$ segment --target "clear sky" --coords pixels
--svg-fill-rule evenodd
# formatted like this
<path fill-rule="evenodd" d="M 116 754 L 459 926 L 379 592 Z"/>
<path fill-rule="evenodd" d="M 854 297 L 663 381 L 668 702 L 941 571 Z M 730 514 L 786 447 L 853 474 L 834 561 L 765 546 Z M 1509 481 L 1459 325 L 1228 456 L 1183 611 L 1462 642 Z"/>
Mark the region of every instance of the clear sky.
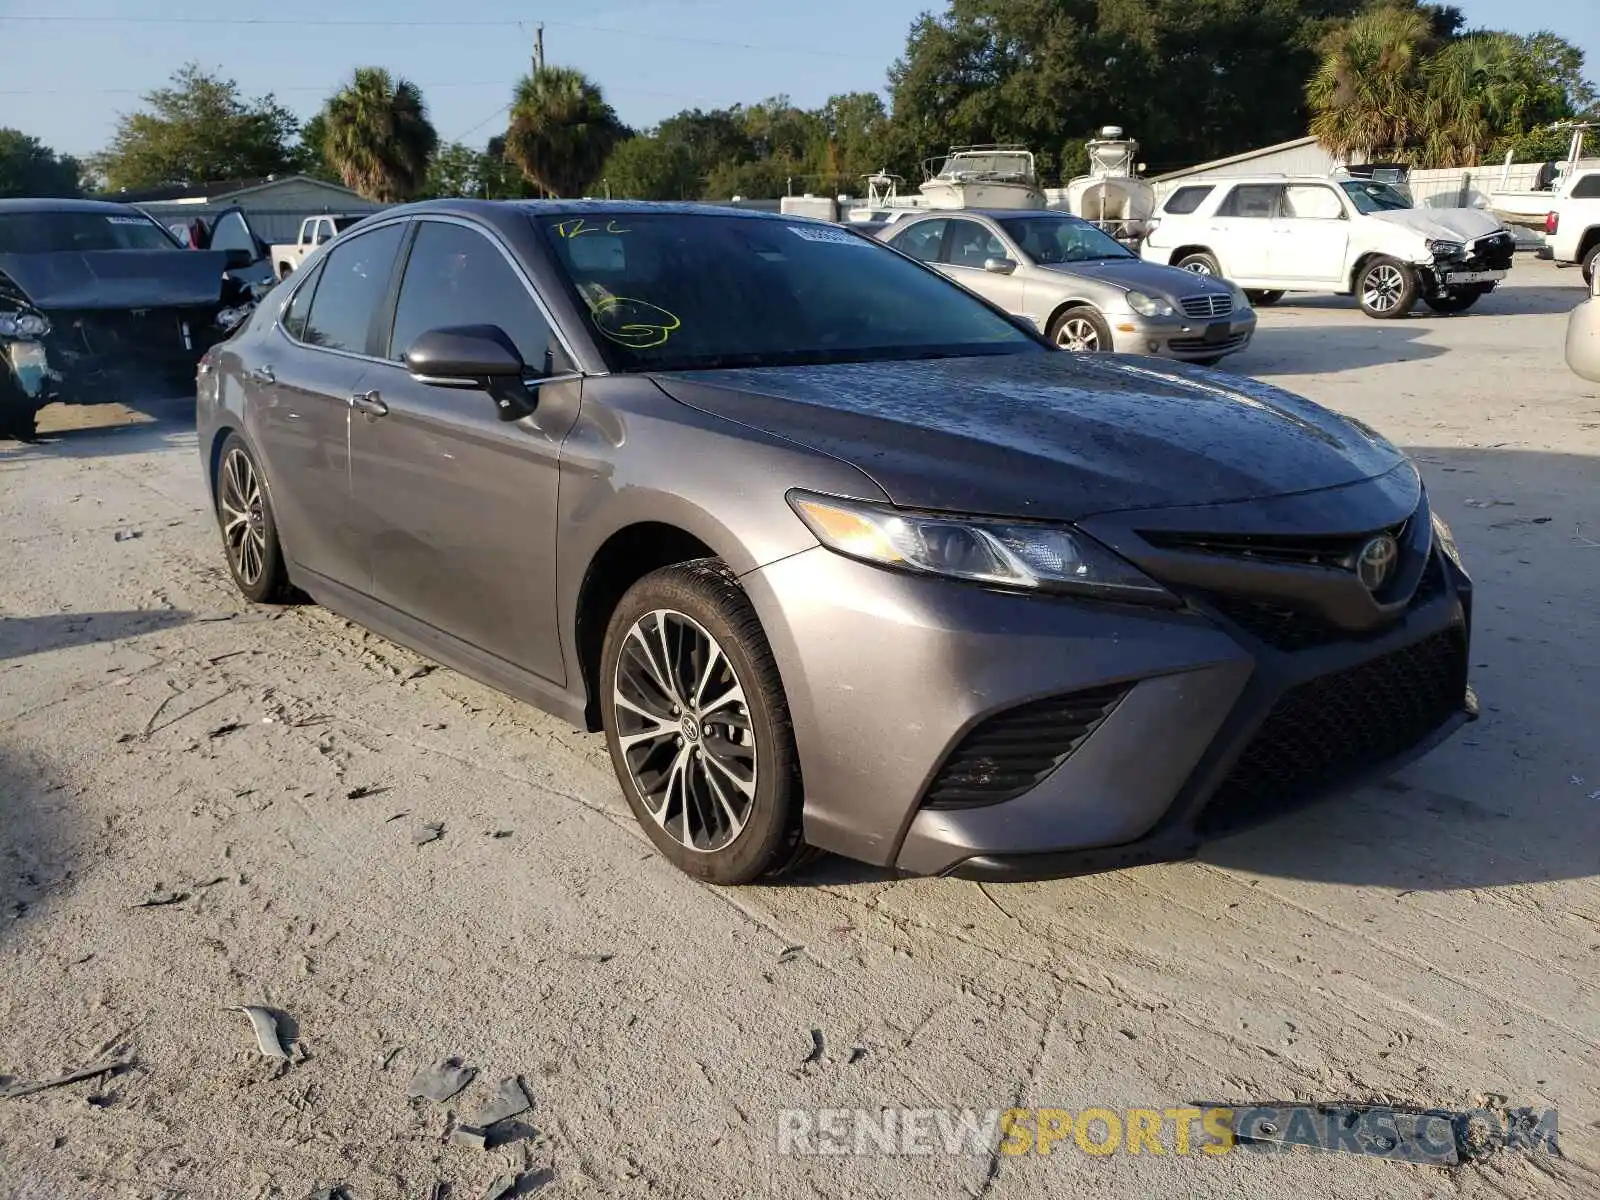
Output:
<path fill-rule="evenodd" d="M 270 91 L 303 117 L 312 114 L 358 63 L 384 66 L 421 84 L 442 138 L 479 144 L 501 128 L 512 81 L 528 69 L 535 23 L 545 22 L 546 61 L 579 67 L 599 82 L 624 121 L 641 128 L 685 107 L 716 107 L 786 92 L 799 105 L 813 107 L 835 92 L 881 89 L 914 18 L 941 0 L 588 0 L 564 5 L 533 0 L 456 0 L 98 0 L 0 0 L 0 125 L 17 127 L 65 153 L 87 155 L 106 145 L 118 112 L 138 107 L 138 98 L 189 59 L 236 79 L 247 97 Z M 1472 24 L 1524 32 L 1550 28 L 1586 50 L 1591 78 L 1600 78 L 1600 0 L 1457 0 Z"/>

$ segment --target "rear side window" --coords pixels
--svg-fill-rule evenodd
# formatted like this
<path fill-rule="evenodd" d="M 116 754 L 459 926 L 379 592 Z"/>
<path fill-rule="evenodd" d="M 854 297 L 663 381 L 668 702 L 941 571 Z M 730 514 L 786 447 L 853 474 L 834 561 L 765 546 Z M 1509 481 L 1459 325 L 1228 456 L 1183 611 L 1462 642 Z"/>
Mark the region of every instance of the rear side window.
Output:
<path fill-rule="evenodd" d="M 322 264 L 318 263 L 312 270 L 304 282 L 296 290 L 281 320 L 282 329 L 292 338 L 298 341 L 304 341 L 308 316 L 316 288 L 322 269 Z"/>
<path fill-rule="evenodd" d="M 1277 216 L 1279 211 L 1279 203 L 1285 189 L 1285 184 L 1242 184 L 1236 186 L 1224 200 L 1218 210 L 1217 216 L 1267 219 Z"/>
<path fill-rule="evenodd" d="M 890 239 L 890 244 L 895 248 L 922 261 L 931 263 L 938 261 L 942 240 L 948 222 L 942 218 L 914 224 Z"/>
<path fill-rule="evenodd" d="M 395 256 L 401 241 L 403 226 L 396 223 L 355 238 L 332 250 L 324 260 L 302 340 L 314 346 L 363 354 L 368 352 L 369 337 L 377 312 L 388 291 Z"/>
<path fill-rule="evenodd" d="M 473 229 L 438 221 L 422 221 L 406 266 L 387 355 L 398 362 L 419 335 L 435 328 L 466 325 L 494 325 L 502 329 L 517 347 L 526 365 L 544 375 L 552 372 L 552 330 L 522 280 L 493 242 Z"/>
<path fill-rule="evenodd" d="M 1214 185 L 1191 185 L 1177 188 L 1165 203 L 1163 211 L 1168 214 L 1179 215 L 1190 214 L 1196 211 L 1204 200 L 1214 189 Z"/>
<path fill-rule="evenodd" d="M 1600 198 L 1600 173 L 1591 173 L 1579 178 L 1575 184 L 1571 194 L 1572 198 L 1581 198 L 1585 199 Z"/>

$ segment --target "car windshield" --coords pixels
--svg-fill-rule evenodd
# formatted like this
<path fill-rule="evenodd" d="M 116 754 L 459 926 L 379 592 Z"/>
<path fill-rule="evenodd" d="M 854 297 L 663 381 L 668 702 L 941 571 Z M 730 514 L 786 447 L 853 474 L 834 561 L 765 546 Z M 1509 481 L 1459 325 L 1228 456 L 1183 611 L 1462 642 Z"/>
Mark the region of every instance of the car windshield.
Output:
<path fill-rule="evenodd" d="M 587 312 L 609 365 L 617 371 L 675 370 L 930 358 L 1034 352 L 1045 349 L 1032 335 L 961 288 L 866 237 L 836 225 L 713 213 L 596 212 L 581 216 L 534 213 L 531 218 L 550 247 L 573 294 Z"/>
<path fill-rule="evenodd" d="M 1065 216 L 1035 216 L 1003 219 L 999 223 L 1033 263 L 1046 265 L 1137 257 L 1100 229 L 1081 220 Z"/>
<path fill-rule="evenodd" d="M 135 212 L 72 211 L 0 213 L 0 253 L 25 253 L 137 250 L 175 250 L 181 248 L 159 224 Z"/>
<path fill-rule="evenodd" d="M 1379 212 L 1411 209 L 1414 205 L 1406 195 L 1387 183 L 1363 180 L 1359 181 L 1344 181 L 1341 185 L 1359 211 L 1364 214 Z"/>

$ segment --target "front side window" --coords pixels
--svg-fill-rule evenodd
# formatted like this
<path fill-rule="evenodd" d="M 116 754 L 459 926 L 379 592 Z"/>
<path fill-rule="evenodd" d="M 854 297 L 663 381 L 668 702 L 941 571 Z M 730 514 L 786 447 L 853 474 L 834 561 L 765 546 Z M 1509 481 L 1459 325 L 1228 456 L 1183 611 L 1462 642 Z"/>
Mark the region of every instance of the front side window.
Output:
<path fill-rule="evenodd" d="M 281 319 L 282 328 L 291 338 L 301 341 L 306 340 L 307 321 L 316 288 L 322 269 L 322 264 L 318 263 L 295 291 Z"/>
<path fill-rule="evenodd" d="M 948 255 L 945 261 L 952 265 L 971 268 L 982 269 L 986 261 L 993 258 L 1008 258 L 1009 254 L 1001 241 L 987 228 L 975 222 L 966 220 L 952 220 L 950 224 L 950 234 L 947 239 Z"/>
<path fill-rule="evenodd" d="M 1369 214 L 1377 212 L 1405 210 L 1414 207 L 1409 198 L 1390 184 L 1368 180 L 1354 180 L 1341 183 L 1342 188 L 1360 213 Z"/>
<path fill-rule="evenodd" d="M 312 345 L 355 353 L 368 353 L 370 333 L 380 306 L 388 290 L 395 255 L 402 237 L 403 226 L 399 223 L 384 227 L 336 247 L 325 257 L 302 340 Z"/>
<path fill-rule="evenodd" d="M 1045 215 L 1036 217 L 1001 218 L 1000 224 L 1032 262 L 1045 265 L 1137 257 L 1106 233 L 1085 221 L 1065 215 Z"/>
<path fill-rule="evenodd" d="M 1286 188 L 1280 184 L 1240 184 L 1224 199 L 1216 215 L 1223 217 L 1269 219 L 1278 216 L 1280 200 Z"/>
<path fill-rule="evenodd" d="M 405 268 L 387 355 L 398 362 L 418 336 L 434 328 L 465 325 L 494 325 L 502 329 L 517 347 L 525 364 L 540 374 L 552 374 L 552 331 L 524 282 L 494 243 L 473 228 L 437 221 L 421 222 Z"/>
<path fill-rule="evenodd" d="M 1321 185 L 1292 185 L 1287 188 L 1283 204 L 1285 217 L 1292 218 L 1331 220 L 1340 219 L 1344 214 L 1343 206 L 1332 188 Z"/>
<path fill-rule="evenodd" d="M 889 242 L 898 250 L 924 262 L 932 263 L 938 261 L 944 236 L 948 221 L 944 219 L 935 219 L 915 223 L 893 237 Z"/>
<path fill-rule="evenodd" d="M 183 248 L 160 224 L 130 208 L 126 212 L 85 210 L 71 211 L 13 212 L 0 214 L 0 253 L 33 253 L 144 250 L 178 250 Z"/>
<path fill-rule="evenodd" d="M 1191 185 L 1177 188 L 1166 202 L 1163 209 L 1166 214 L 1183 215 L 1194 213 L 1205 199 L 1214 189 L 1214 185 Z"/>
<path fill-rule="evenodd" d="M 879 361 L 1048 351 L 1034 336 L 957 285 L 845 227 L 736 214 L 615 212 L 597 211 L 582 216 L 530 215 L 613 371 L 677 370 Z"/>

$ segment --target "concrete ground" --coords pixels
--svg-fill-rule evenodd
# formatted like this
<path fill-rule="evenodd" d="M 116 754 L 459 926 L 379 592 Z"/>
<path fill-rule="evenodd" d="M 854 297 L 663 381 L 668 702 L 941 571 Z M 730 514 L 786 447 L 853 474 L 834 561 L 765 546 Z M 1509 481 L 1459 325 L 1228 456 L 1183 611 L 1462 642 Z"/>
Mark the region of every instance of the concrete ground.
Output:
<path fill-rule="evenodd" d="M 1567 373 L 1560 358 L 1564 313 L 1581 298 L 1576 274 L 1521 261 L 1514 282 L 1468 316 L 1372 322 L 1343 300 L 1313 298 L 1264 311 L 1255 346 L 1229 364 L 1358 416 L 1412 449 L 1479 585 L 1473 672 L 1484 719 L 1392 781 L 1209 846 L 1198 861 L 1025 886 L 904 879 L 826 859 L 785 885 L 716 891 L 684 878 L 652 853 L 623 805 L 600 737 L 581 734 L 316 608 L 251 609 L 230 586 L 181 403 L 147 415 L 81 408 L 42 446 L 0 448 L 0 1074 L 36 1081 L 113 1058 L 136 1064 L 120 1074 L 0 1101 L 0 1197 L 292 1197 L 343 1183 L 352 1197 L 476 1197 L 507 1171 L 522 1195 L 652 1197 L 1321 1197 L 1592 1196 L 1600 1193 L 1600 887 L 1600 389 Z M 1268 1099 L 1387 1100 L 1462 1109 L 1499 1104 L 1559 1109 L 1562 1156 L 1509 1150 L 1452 1170 L 1343 1155 L 1184 1154 L 1090 1156 L 1065 1139 L 1050 1155 L 779 1155 L 779 1111 L 788 1108 L 1143 1108 Z M 511 1075 L 523 1078 L 535 1105 L 479 1150 L 450 1142 L 450 1130 Z M 449 1105 L 406 1099 L 413 1072 L 448 1055 L 478 1068 L 478 1080 Z M 277 1009 L 294 1061 L 263 1059 L 241 1003 Z M 424 822 L 443 823 L 438 840 L 413 845 Z"/>

